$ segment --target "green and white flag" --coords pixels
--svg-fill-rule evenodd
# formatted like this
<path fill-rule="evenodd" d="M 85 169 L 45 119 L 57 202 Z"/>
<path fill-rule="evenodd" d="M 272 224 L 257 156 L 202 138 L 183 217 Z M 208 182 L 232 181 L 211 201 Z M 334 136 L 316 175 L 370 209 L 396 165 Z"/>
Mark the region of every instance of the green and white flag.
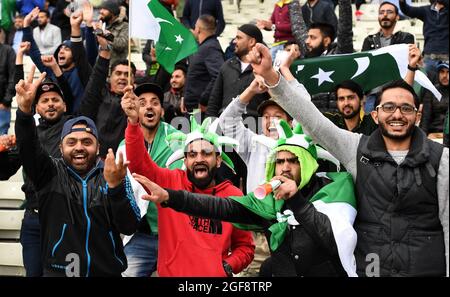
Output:
<path fill-rule="evenodd" d="M 335 85 L 345 80 L 350 79 L 357 82 L 366 92 L 391 81 L 406 77 L 408 61 L 408 44 L 397 44 L 366 52 L 339 55 L 323 56 L 315 58 L 296 60 L 291 67 L 291 71 L 299 82 L 302 83 L 311 95 L 317 94 L 323 92 L 331 92 Z M 418 70 L 415 75 L 415 81 L 423 87 L 431 91 L 439 101 L 442 96 L 427 77 L 427 76 Z"/>
<path fill-rule="evenodd" d="M 175 64 L 179 61 L 189 56 L 197 51 L 198 46 L 193 34 L 178 21 L 156 0 L 130 0 L 130 37 L 149 39 L 156 41 L 156 46 L 155 44 L 157 62 L 163 66 L 169 73 L 173 72 Z"/>

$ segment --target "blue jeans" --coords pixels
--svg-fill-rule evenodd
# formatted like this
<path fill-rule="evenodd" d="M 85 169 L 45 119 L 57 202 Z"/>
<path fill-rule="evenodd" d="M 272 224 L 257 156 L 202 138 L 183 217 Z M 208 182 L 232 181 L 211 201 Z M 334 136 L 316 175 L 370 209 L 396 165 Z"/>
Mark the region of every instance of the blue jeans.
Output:
<path fill-rule="evenodd" d="M 122 276 L 127 277 L 150 277 L 156 269 L 158 249 L 158 237 L 154 235 L 151 235 L 139 232 L 136 232 L 131 239 L 124 248 L 124 251 L 127 258 L 128 266 L 126 270 L 122 274 Z"/>
<path fill-rule="evenodd" d="M 39 277 L 43 275 L 43 270 L 41 256 L 40 233 L 40 229 L 39 216 L 31 210 L 26 210 L 22 222 L 20 237 L 20 242 L 22 246 L 22 250 L 23 260 L 26 272 L 26 277 Z"/>
<path fill-rule="evenodd" d="M 11 116 L 11 110 L 8 108 L 4 109 L 0 109 L 0 135 L 3 135 L 8 133 L 8 130 L 10 126 Z"/>

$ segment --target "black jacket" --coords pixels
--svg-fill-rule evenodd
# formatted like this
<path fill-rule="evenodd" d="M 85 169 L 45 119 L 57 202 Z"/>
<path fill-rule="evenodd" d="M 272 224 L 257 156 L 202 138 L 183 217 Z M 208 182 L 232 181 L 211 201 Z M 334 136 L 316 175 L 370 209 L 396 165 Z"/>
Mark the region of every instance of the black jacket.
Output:
<path fill-rule="evenodd" d="M 363 45 L 361 51 L 365 51 L 374 50 L 382 47 L 381 44 L 380 40 L 381 36 L 381 31 L 378 32 L 367 36 L 364 40 Z M 415 40 L 413 35 L 407 32 L 406 32 L 399 31 L 394 34 L 393 34 L 390 45 L 399 44 L 414 44 Z"/>
<path fill-rule="evenodd" d="M 242 73 L 241 68 L 240 61 L 237 57 L 233 57 L 225 62 L 220 69 L 220 71 L 215 81 L 213 90 L 212 91 L 208 103 L 208 107 L 206 112 L 206 116 L 213 116 L 218 117 L 234 98 L 240 94 L 250 85 L 254 78 L 253 70 L 250 64 Z M 257 95 L 252 99 L 247 107 L 247 115 L 258 117 L 257 108 L 259 104 L 270 97 L 267 93 Z"/>
<path fill-rule="evenodd" d="M 4 104 L 5 106 L 10 107 L 12 99 L 15 95 L 14 72 L 15 66 L 15 60 L 16 56 L 14 51 L 11 46 L 2 44 L 0 42 L 0 104 Z"/>
<path fill-rule="evenodd" d="M 380 276 L 445 276 L 446 268 L 444 237 L 443 228 L 439 219 L 439 208 L 437 194 L 437 174 L 441 157 L 443 150 L 443 146 L 428 139 L 421 129 L 415 127 L 412 136 L 410 148 L 406 157 L 399 166 L 386 150 L 385 144 L 379 129 L 369 136 L 362 136 L 358 146 L 357 159 L 357 170 L 358 176 L 356 180 L 357 200 L 358 213 L 354 225 L 358 238 L 355 254 L 358 275 L 365 276 L 369 268 L 374 265 L 374 254 L 378 257 L 378 267 Z"/>
<path fill-rule="evenodd" d="M 449 106 L 449 91 L 448 86 L 437 84 L 435 86 L 442 95 L 442 97 L 440 101 L 436 99 L 434 95 L 430 91 L 426 90 L 423 99 L 423 114 L 420 126 L 427 134 L 432 133 L 439 132 L 443 132 L 444 128 L 444 123 L 447 113 Z"/>
<path fill-rule="evenodd" d="M 326 215 L 318 212 L 309 200 L 318 190 L 330 182 L 328 179 L 314 176 L 308 185 L 296 193 L 294 197 L 286 201 L 282 210 L 287 209 L 292 210 L 296 219 L 301 225 L 289 227 L 284 240 L 278 249 L 273 252 L 269 261 L 270 265 L 265 267 L 265 271 L 274 276 L 343 276 L 347 275 L 341 264 L 330 221 Z M 277 221 L 266 220 L 250 211 L 239 203 L 229 198 L 219 198 L 182 191 L 167 190 L 171 199 L 160 205 L 174 209 L 174 210 L 201 217 L 210 218 L 231 222 L 258 225 L 264 228 L 268 240 L 270 243 L 270 232 L 268 228 Z"/>
<path fill-rule="evenodd" d="M 80 276 L 118 276 L 127 268 L 127 262 L 124 253 L 120 233 L 129 235 L 135 232 L 140 219 L 139 211 L 137 207 L 128 181 L 115 188 L 109 188 L 103 176 L 103 162 L 99 161 L 84 179 L 61 159 L 52 158 L 43 149 L 39 142 L 33 117 L 23 113 L 18 109 L 15 127 L 18 148 L 24 171 L 34 184 L 39 197 L 39 218 L 41 226 L 41 255 L 44 265 L 44 275 L 66 276 L 66 270 L 73 271 L 79 268 Z"/>
<path fill-rule="evenodd" d="M 360 133 L 365 135 L 369 135 L 375 130 L 379 127 L 378 126 L 373 120 L 371 116 L 372 115 L 364 115 L 363 119 L 359 121 L 358 125 L 350 132 Z M 323 114 L 337 126 L 342 129 L 348 130 L 345 121 L 341 113 L 334 113 L 326 112 Z"/>
<path fill-rule="evenodd" d="M 109 86 L 106 82 L 108 76 L 110 60 L 103 58 L 99 56 L 93 70 L 92 74 L 86 87 L 84 97 L 81 103 L 78 114 L 86 116 L 90 118 L 95 122 L 98 131 L 100 146 L 100 157 L 106 156 L 108 148 L 112 148 L 115 152 L 124 136 L 125 129 L 127 125 L 127 118 L 121 107 L 121 98 L 122 96 L 111 92 Z"/>
<path fill-rule="evenodd" d="M 199 45 L 197 52 L 189 57 L 189 66 L 186 78 L 185 91 L 184 95 L 186 108 L 190 111 L 193 109 L 197 108 L 199 103 L 203 105 L 207 106 L 210 95 L 214 85 L 214 82 L 219 72 L 220 68 L 224 62 L 223 53 L 219 42 L 215 36 L 210 36 Z"/>

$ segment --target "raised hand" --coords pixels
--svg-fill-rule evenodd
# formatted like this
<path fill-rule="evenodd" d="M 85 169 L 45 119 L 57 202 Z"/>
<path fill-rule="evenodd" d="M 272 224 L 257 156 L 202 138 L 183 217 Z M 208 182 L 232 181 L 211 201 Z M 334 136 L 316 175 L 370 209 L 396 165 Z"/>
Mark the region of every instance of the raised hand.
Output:
<path fill-rule="evenodd" d="M 151 193 L 148 195 L 144 195 L 143 194 L 142 199 L 154 202 L 155 203 L 161 203 L 168 200 L 169 198 L 168 192 L 161 187 L 144 176 L 134 173 L 132 175 L 135 179 L 137 181 L 146 189 L 148 193 Z"/>
<path fill-rule="evenodd" d="M 260 94 L 261 94 L 268 91 L 268 88 L 264 85 L 263 78 L 256 74 L 254 79 L 251 83 L 244 91 L 239 97 L 239 100 L 244 104 L 248 104 L 255 95 Z"/>
<path fill-rule="evenodd" d="M 37 80 L 33 81 L 34 74 L 36 69 L 35 65 L 32 65 L 31 70 L 26 80 L 21 79 L 15 86 L 17 103 L 20 110 L 25 113 L 31 113 L 34 100 L 35 100 L 36 92 L 39 86 L 45 78 L 47 73 L 43 72 Z"/>
<path fill-rule="evenodd" d="M 83 20 L 83 16 L 82 11 L 76 10 L 78 11 L 73 12 L 70 16 L 70 23 L 72 27 L 80 27 Z"/>
<path fill-rule="evenodd" d="M 133 90 L 133 86 L 127 86 L 124 90 L 124 94 L 121 101 L 121 105 L 123 110 L 127 116 L 129 121 L 134 124 L 138 123 L 139 115 L 139 110 L 138 99 Z"/>
<path fill-rule="evenodd" d="M 30 42 L 26 41 L 25 42 L 21 42 L 18 49 L 18 53 L 16 54 L 20 54 L 22 55 L 30 50 L 31 44 Z"/>
<path fill-rule="evenodd" d="M 32 22 L 36 19 L 40 11 L 39 7 L 35 7 L 34 9 L 30 11 L 30 13 L 26 15 L 24 19 L 24 23 L 23 27 L 29 27 L 31 23 Z"/>
<path fill-rule="evenodd" d="M 94 16 L 94 11 L 93 7 L 89 1 L 85 1 L 83 4 L 82 11 L 83 19 L 88 27 L 91 27 L 92 25 L 93 20 Z"/>
<path fill-rule="evenodd" d="M 411 67 L 417 67 L 417 65 L 419 62 L 421 58 L 421 53 L 417 46 L 414 44 L 409 44 L 408 62 Z"/>
<path fill-rule="evenodd" d="M 57 77 L 59 77 L 63 74 L 54 56 L 52 55 L 47 55 L 45 56 L 41 56 L 41 60 L 44 65 L 45 66 L 51 69 Z"/>
<path fill-rule="evenodd" d="M 258 42 L 252 49 L 247 56 L 252 66 L 254 74 L 263 77 L 266 82 L 270 85 L 275 85 L 279 78 L 278 74 L 273 68 L 272 64 L 272 60 L 269 49 L 264 45 Z"/>
<path fill-rule="evenodd" d="M 109 187 L 114 188 L 118 186 L 123 181 L 126 176 L 127 172 L 127 167 L 130 161 L 124 161 L 122 152 L 119 152 L 119 156 L 118 163 L 116 164 L 114 155 L 113 150 L 109 147 L 108 152 L 105 160 L 104 171 L 103 170 L 104 177 Z"/>

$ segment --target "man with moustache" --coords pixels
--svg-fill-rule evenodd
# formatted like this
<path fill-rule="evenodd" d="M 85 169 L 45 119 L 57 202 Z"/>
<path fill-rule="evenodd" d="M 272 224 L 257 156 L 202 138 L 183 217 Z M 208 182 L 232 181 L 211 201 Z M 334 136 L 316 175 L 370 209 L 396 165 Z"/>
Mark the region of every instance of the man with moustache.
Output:
<path fill-rule="evenodd" d="M 63 94 L 60 88 L 57 84 L 50 81 L 44 81 L 37 88 L 34 104 L 34 108 L 36 113 L 39 117 L 36 129 L 38 140 L 43 150 L 50 156 L 56 158 L 61 158 L 61 152 L 59 148 L 61 131 L 65 122 L 73 117 L 65 114 L 67 109 Z M 41 242 L 41 226 L 39 222 L 39 199 L 34 184 L 26 172 L 24 178 L 24 184 L 21 189 L 25 194 L 25 202 L 24 206 L 25 210 L 24 217 L 22 221 L 20 240 L 23 250 L 23 260 L 27 277 L 33 277 L 42 276 L 43 270 L 40 254 Z M 31 78 L 35 71 L 31 70 Z"/>
<path fill-rule="evenodd" d="M 380 25 L 380 30 L 376 34 L 372 34 L 368 36 L 364 39 L 363 45 L 361 51 L 374 50 L 383 47 L 395 44 L 399 44 L 403 43 L 410 44 L 414 44 L 415 40 L 413 35 L 407 32 L 400 31 L 394 32 L 396 24 L 400 17 L 398 7 L 392 3 L 387 1 L 383 1 L 379 6 L 378 13 L 378 21 Z"/>
<path fill-rule="evenodd" d="M 158 208 L 158 253 L 157 270 L 159 276 L 210 276 L 223 277 L 238 273 L 253 260 L 254 247 L 251 234 L 237 229 L 230 224 L 215 220 L 205 220 L 197 217 L 184 215 L 168 209 Z M 184 164 L 187 170 L 161 168 L 148 153 L 144 145 L 144 137 L 139 124 L 139 111 L 138 104 L 132 94 L 127 93 L 121 103 L 128 118 L 128 126 L 125 133 L 126 148 L 131 172 L 143 175 L 164 187 L 175 189 L 183 189 L 193 192 L 214 194 L 218 196 L 241 195 L 241 191 L 232 185 L 228 180 L 220 181 L 216 171 L 221 166 L 223 153 L 217 135 L 198 128 L 198 124 L 193 119 L 192 126 L 194 131 L 185 136 L 182 147 L 179 151 L 179 158 L 184 158 Z"/>
<path fill-rule="evenodd" d="M 383 87 L 375 103 L 376 107 L 371 114 L 374 120 L 380 127 L 369 136 L 355 133 L 337 127 L 324 117 L 310 101 L 309 96 L 304 87 L 295 80 L 288 81 L 273 69 L 269 50 L 262 45 L 257 44 L 250 56 L 255 73 L 262 76 L 274 99 L 296 119 L 310 135 L 315 142 L 321 145 L 339 160 L 352 175 L 356 186 L 358 213 L 354 224 L 358 237 L 355 253 L 358 276 L 448 276 L 449 208 L 448 186 L 449 182 L 448 167 L 448 148 L 428 139 L 423 131 L 415 125 L 422 119 L 419 110 L 419 100 L 413 88 L 403 80 L 393 82 Z"/>
<path fill-rule="evenodd" d="M 346 80 L 335 86 L 335 96 L 337 100 L 337 108 L 340 113 L 331 113 L 327 112 L 323 114 L 331 120 L 334 124 L 340 128 L 357 133 L 360 133 L 365 135 L 369 135 L 379 127 L 375 123 L 370 115 L 364 115 L 362 108 L 362 102 L 364 98 L 364 94 L 360 85 L 351 80 Z"/>
<path fill-rule="evenodd" d="M 250 84 L 254 78 L 251 66 L 248 62 L 246 56 L 256 43 L 263 43 L 263 37 L 261 32 L 255 25 L 249 24 L 244 24 L 237 29 L 236 36 L 233 41 L 235 48 L 235 56 L 224 63 L 221 67 L 209 99 L 206 112 L 206 116 L 211 116 L 218 117 L 234 98 L 245 90 Z M 246 116 L 251 116 L 256 119 L 258 115 L 257 109 L 258 105 L 269 98 L 266 92 L 262 94 L 256 94 L 247 107 Z"/>
<path fill-rule="evenodd" d="M 135 230 L 140 219 L 133 194 L 129 189 L 126 173 L 127 164 L 122 162 L 123 157 L 119 156 L 119 164 L 116 165 L 113 152 L 110 148 L 105 164 L 98 158 L 99 146 L 97 129 L 93 121 L 83 116 L 68 120 L 62 127 L 59 147 L 62 158 L 53 158 L 44 150 L 38 139 L 32 111 L 32 106 L 37 90 L 45 76 L 45 72 L 35 83 L 31 75 L 26 81 L 21 80 L 16 86 L 18 108 L 15 128 L 19 153 L 24 172 L 32 182 L 39 196 L 39 221 L 42 227 L 40 253 L 35 256 L 43 260 L 43 276 L 118 276 L 128 266 L 123 250 L 120 234 L 132 234 Z M 54 87 L 42 100 L 46 98 L 51 101 L 58 97 Z M 48 116 L 53 116 L 57 113 L 47 109 Z"/>
<path fill-rule="evenodd" d="M 183 95 L 186 78 L 187 68 L 184 64 L 177 64 L 171 76 L 170 81 L 170 90 L 164 93 L 164 100 L 163 104 L 164 112 L 164 121 L 170 124 L 175 117 L 184 116 L 187 112 L 184 106 L 184 100 Z"/>
<path fill-rule="evenodd" d="M 134 63 L 130 63 L 131 67 L 128 66 L 128 60 L 116 60 L 113 64 L 110 64 L 111 55 L 111 48 L 109 42 L 101 36 L 97 36 L 97 40 L 99 44 L 99 55 L 93 69 L 92 75 L 90 76 L 82 102 L 79 109 L 78 114 L 86 116 L 92 119 L 96 123 L 99 133 L 100 151 L 99 155 L 103 158 L 106 156 L 108 148 L 112 148 L 115 152 L 123 138 L 124 132 L 127 125 L 127 118 L 122 109 L 121 104 L 121 99 L 124 94 L 124 90 L 128 83 L 128 76 L 130 75 L 130 82 L 133 86 L 136 70 Z M 109 66 L 111 65 L 111 73 L 108 80 Z"/>
<path fill-rule="evenodd" d="M 179 131 L 162 120 L 165 115 L 165 111 L 162 106 L 163 96 L 163 91 L 158 85 L 151 83 L 145 83 L 137 86 L 133 93 L 132 87 L 128 86 L 124 91 L 126 96 L 133 96 L 137 100 L 139 108 L 139 121 L 144 138 L 145 147 L 148 153 L 157 165 L 162 168 L 166 168 L 166 161 L 174 153 L 165 138 L 169 135 Z M 158 249 L 158 225 L 157 221 L 158 213 L 155 205 L 146 203 L 145 205 L 140 205 L 142 218 L 136 233 L 131 237 L 128 236 L 124 238 L 124 252 L 127 257 L 128 265 L 127 270 L 123 272 L 123 276 L 130 277 L 150 277 L 156 268 Z M 139 197 L 146 193 L 143 187 L 130 176 L 129 177 L 135 197 Z M 118 153 L 122 153 L 126 161 L 126 157 L 125 141 L 122 141 L 118 149 Z M 180 161 L 173 164 L 170 168 L 181 168 L 182 162 Z"/>

